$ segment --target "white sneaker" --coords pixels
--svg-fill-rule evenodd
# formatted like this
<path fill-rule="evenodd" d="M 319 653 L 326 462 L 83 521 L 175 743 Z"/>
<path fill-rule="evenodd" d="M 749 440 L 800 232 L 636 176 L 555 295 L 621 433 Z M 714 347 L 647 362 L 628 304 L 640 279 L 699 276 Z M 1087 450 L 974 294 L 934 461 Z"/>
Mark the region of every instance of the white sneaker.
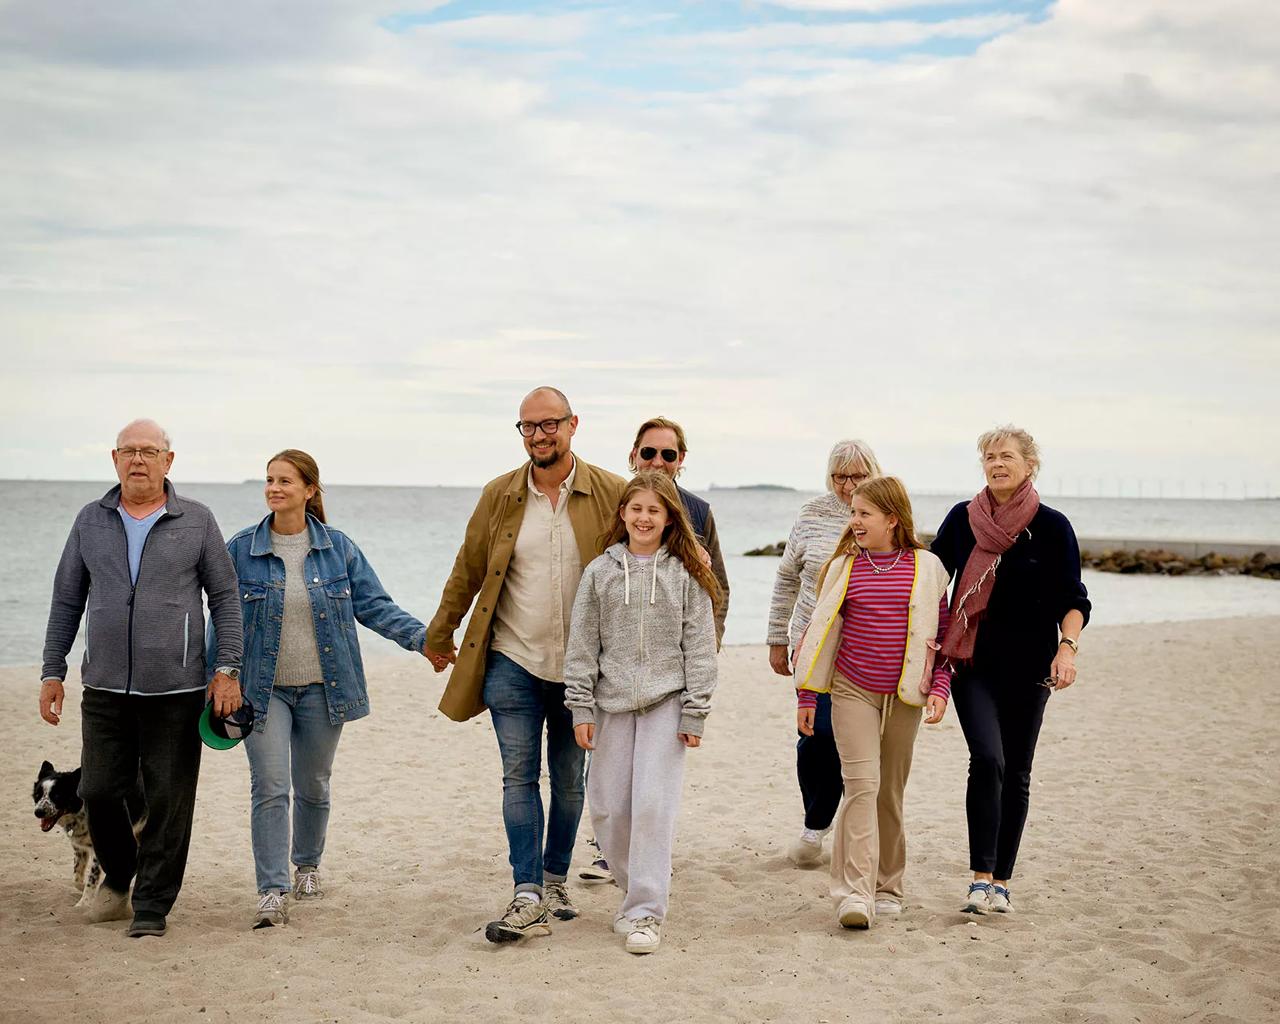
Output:
<path fill-rule="evenodd" d="M 838 921 L 842 927 L 854 929 L 864 929 L 869 928 L 871 917 L 870 909 L 866 901 L 857 895 L 849 895 L 841 903 L 838 910 Z"/>
<path fill-rule="evenodd" d="M 620 911 L 614 915 L 612 929 L 615 934 L 622 935 L 629 935 L 633 929 L 633 922 Z"/>
<path fill-rule="evenodd" d="M 806 868 L 820 865 L 822 858 L 824 833 L 816 830 L 805 828 L 796 840 L 789 845 L 786 856 L 797 866 Z"/>
<path fill-rule="evenodd" d="M 1006 914 L 1013 913 L 1014 909 L 1012 905 L 1010 891 L 1005 887 L 993 883 L 989 900 L 989 909 L 993 912 Z"/>
<path fill-rule="evenodd" d="M 969 885 L 965 901 L 961 908 L 961 912 L 985 915 L 990 908 L 990 898 L 992 887 L 991 883 L 983 882 L 974 882 Z"/>
<path fill-rule="evenodd" d="M 286 894 L 274 890 L 261 893 L 257 906 L 253 930 L 282 926 L 288 923 L 288 917 L 286 903 Z"/>
<path fill-rule="evenodd" d="M 903 907 L 902 903 L 898 898 L 890 896 L 878 896 L 875 901 L 874 906 L 876 916 L 894 916 L 901 915 L 903 911 Z"/>
<path fill-rule="evenodd" d="M 132 915 L 129 893 L 118 892 L 110 887 L 104 882 L 96 891 L 86 909 L 86 919 L 92 923 L 97 923 L 130 919 Z"/>
<path fill-rule="evenodd" d="M 631 929 L 627 935 L 625 946 L 627 952 L 635 954 L 646 954 L 656 951 L 659 947 L 661 939 L 661 924 L 655 917 L 647 916 L 630 922 Z"/>

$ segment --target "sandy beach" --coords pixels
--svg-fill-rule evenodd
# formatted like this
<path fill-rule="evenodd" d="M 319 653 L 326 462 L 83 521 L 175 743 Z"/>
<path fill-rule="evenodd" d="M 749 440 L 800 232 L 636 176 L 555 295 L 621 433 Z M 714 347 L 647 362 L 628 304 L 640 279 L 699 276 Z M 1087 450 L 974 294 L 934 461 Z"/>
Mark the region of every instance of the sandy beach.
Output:
<path fill-rule="evenodd" d="M 372 716 L 347 728 L 337 759 L 323 901 L 295 907 L 287 928 L 251 931 L 254 890 L 249 838 L 247 765 L 242 751 L 206 751 L 187 880 L 163 939 L 127 940 L 119 924 L 85 925 L 74 908 L 70 845 L 61 830 L 40 833 L 28 794 L 42 758 L 68 769 L 79 762 L 79 686 L 69 685 L 65 720 L 55 731 L 37 719 L 37 670 L 0 670 L 0 758 L 6 826 L 0 840 L 0 1021 L 313 1021 L 317 1022 L 631 1020 L 853 1021 L 1256 1022 L 1280 1020 L 1280 790 L 1275 729 L 1258 693 L 1275 682 L 1280 655 L 1280 618 L 1257 618 L 1096 628 L 1086 631 L 1078 686 L 1052 697 L 1040 743 L 1029 824 L 1015 883 L 1016 916 L 975 919 L 955 911 L 968 873 L 963 801 L 967 751 L 952 709 L 941 726 L 922 730 L 906 802 L 910 855 L 906 914 L 863 933 L 839 929 L 826 893 L 826 871 L 795 869 L 782 854 L 801 821 L 794 776 L 792 692 L 768 670 L 763 647 L 728 648 L 704 748 L 691 752 L 676 855 L 673 897 L 662 949 L 651 957 L 628 956 L 609 929 L 616 888 L 572 886 L 583 917 L 517 946 L 490 946 L 481 931 L 509 896 L 498 752 L 487 716 L 460 726 L 434 711 L 442 683 L 422 661 L 370 657 Z"/>

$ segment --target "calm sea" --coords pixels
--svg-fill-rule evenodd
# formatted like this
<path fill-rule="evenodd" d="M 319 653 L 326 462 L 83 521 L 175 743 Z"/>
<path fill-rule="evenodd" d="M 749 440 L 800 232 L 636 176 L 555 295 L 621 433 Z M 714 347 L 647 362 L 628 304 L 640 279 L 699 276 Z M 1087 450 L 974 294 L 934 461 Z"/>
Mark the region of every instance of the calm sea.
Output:
<path fill-rule="evenodd" d="M 356 539 L 396 602 L 425 621 L 432 616 L 479 490 L 475 488 L 330 487 L 325 494 L 328 519 Z M 0 481 L 0 548 L 4 553 L 4 586 L 0 594 L 0 665 L 39 665 L 54 570 L 73 517 L 81 506 L 105 493 L 108 482 Z M 1280 501 L 1072 498 L 1045 499 L 1070 517 L 1080 537 L 1280 542 Z M 811 495 L 799 492 L 716 490 L 704 494 L 713 503 L 732 590 L 725 642 L 736 644 L 763 643 L 776 559 L 742 557 L 744 550 L 785 539 L 799 506 Z M 1089 572 L 1085 575 L 1095 604 L 1095 624 L 1255 615 L 1280 615 L 1280 582 L 1236 577 L 1206 578 L 1123 577 Z M 265 515 L 260 484 L 186 484 L 177 480 L 178 491 L 210 505 L 227 536 Z M 921 495 L 914 502 L 918 529 L 932 531 L 959 496 Z M 367 655 L 394 653 L 400 649 L 366 631 L 361 640 Z"/>

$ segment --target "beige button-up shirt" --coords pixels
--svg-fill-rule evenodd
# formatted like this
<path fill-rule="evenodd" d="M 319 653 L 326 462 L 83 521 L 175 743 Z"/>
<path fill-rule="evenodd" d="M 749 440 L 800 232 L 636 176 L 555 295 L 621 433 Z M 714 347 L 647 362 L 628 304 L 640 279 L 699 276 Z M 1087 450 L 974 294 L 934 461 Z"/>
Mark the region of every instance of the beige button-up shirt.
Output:
<path fill-rule="evenodd" d="M 504 654 L 538 678 L 553 682 L 563 682 L 564 657 L 573 604 L 584 569 L 567 507 L 577 471 L 576 460 L 573 469 L 559 488 L 558 500 L 553 510 L 550 499 L 535 487 L 530 466 L 528 481 L 528 500 L 502 590 L 495 609 L 490 648 Z"/>

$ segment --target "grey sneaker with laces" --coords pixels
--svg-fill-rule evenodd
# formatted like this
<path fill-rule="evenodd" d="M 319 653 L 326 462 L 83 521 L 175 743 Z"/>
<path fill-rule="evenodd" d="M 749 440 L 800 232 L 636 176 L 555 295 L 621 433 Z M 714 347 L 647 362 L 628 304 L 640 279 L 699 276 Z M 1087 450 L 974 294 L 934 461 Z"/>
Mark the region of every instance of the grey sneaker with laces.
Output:
<path fill-rule="evenodd" d="M 286 901 L 286 894 L 278 891 L 268 891 L 260 895 L 256 911 L 253 930 L 286 925 L 288 921 Z"/>
<path fill-rule="evenodd" d="M 989 908 L 992 912 L 1006 914 L 1013 913 L 1010 893 L 1007 887 L 993 884 L 989 900 Z"/>
<path fill-rule="evenodd" d="M 547 935 L 551 933 L 550 922 L 546 907 L 540 902 L 516 896 L 509 904 L 500 919 L 487 923 L 485 930 L 485 936 L 488 941 L 496 943 L 508 942 L 535 935 Z"/>
<path fill-rule="evenodd" d="M 578 917 L 579 912 L 572 902 L 568 894 L 564 882 L 548 881 L 544 883 L 542 906 L 554 917 L 560 920 L 568 921 Z"/>
<path fill-rule="evenodd" d="M 989 882 L 974 882 L 969 885 L 967 893 L 961 912 L 982 915 L 986 914 L 990 908 L 990 898 L 993 886 Z"/>
<path fill-rule="evenodd" d="M 318 867 L 314 865 L 299 865 L 295 872 L 293 891 L 294 898 L 299 900 L 322 898 L 324 894 L 320 882 Z"/>

